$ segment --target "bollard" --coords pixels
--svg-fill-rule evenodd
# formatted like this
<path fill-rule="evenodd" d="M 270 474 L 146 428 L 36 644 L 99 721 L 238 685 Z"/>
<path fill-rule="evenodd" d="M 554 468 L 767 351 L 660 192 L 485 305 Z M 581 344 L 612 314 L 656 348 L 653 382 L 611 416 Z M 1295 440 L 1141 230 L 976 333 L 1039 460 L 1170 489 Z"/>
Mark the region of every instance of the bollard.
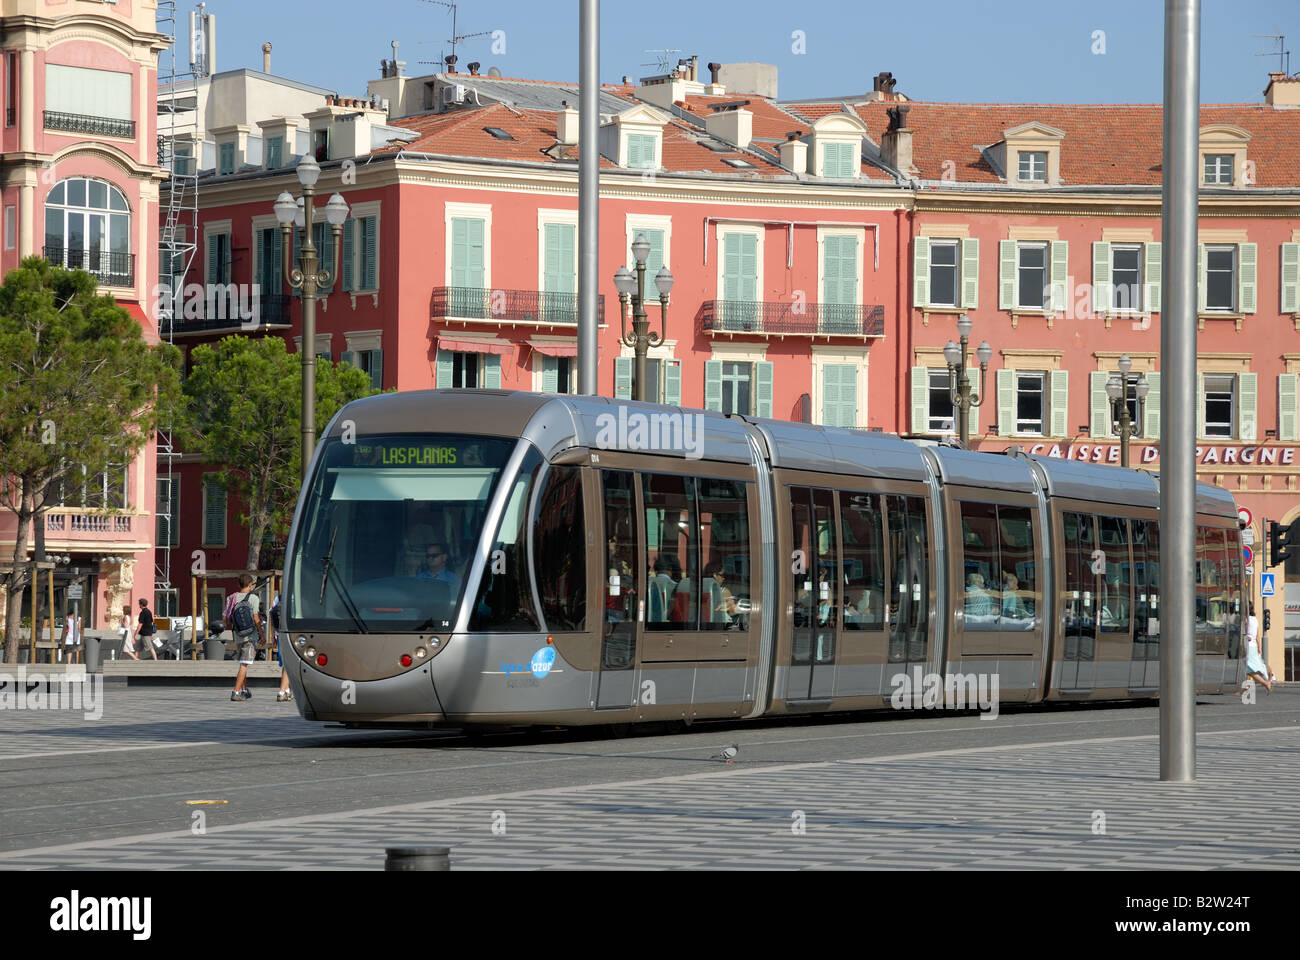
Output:
<path fill-rule="evenodd" d="M 445 846 L 409 846 L 386 848 L 385 871 L 446 871 L 450 870 L 449 857 L 450 848 Z"/>

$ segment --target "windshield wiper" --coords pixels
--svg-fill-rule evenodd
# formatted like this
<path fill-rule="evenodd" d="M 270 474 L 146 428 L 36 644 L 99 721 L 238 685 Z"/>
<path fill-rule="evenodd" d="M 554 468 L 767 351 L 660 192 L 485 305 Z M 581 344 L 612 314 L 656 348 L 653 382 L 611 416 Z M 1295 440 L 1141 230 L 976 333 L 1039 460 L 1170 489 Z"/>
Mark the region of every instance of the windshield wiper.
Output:
<path fill-rule="evenodd" d="M 326 553 L 322 558 L 323 566 L 323 572 L 318 603 L 323 604 L 326 586 L 332 562 L 332 556 L 336 537 L 338 531 L 336 525 L 332 530 L 329 546 Z"/>
<path fill-rule="evenodd" d="M 332 562 L 332 555 L 338 530 L 336 525 L 332 530 L 329 547 L 323 558 L 323 572 L 319 598 L 318 602 L 323 606 L 326 586 L 330 581 L 330 573 L 336 572 Z M 339 597 L 357 629 L 359 633 L 369 633 L 366 628 L 347 591 L 336 578 L 334 584 Z"/>

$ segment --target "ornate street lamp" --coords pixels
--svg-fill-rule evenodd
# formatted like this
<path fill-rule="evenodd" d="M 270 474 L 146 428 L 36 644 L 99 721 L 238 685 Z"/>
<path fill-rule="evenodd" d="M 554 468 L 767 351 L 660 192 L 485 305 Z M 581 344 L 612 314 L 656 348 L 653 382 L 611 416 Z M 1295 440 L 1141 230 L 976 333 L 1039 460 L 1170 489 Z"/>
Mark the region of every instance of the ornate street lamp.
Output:
<path fill-rule="evenodd" d="M 274 205 L 275 215 L 281 226 L 283 238 L 283 272 L 291 288 L 302 291 L 302 335 L 301 358 L 303 367 L 302 386 L 302 476 L 305 480 L 315 441 L 315 311 L 318 289 L 329 286 L 337 272 L 342 227 L 348 216 L 348 205 L 338 192 L 332 195 L 324 208 L 327 221 L 331 227 L 334 243 L 334 263 L 327 268 L 320 263 L 313 237 L 315 188 L 320 175 L 320 167 L 313 157 L 306 156 L 298 164 L 296 170 L 303 196 L 295 200 L 289 192 L 281 192 Z M 292 232 L 295 226 L 303 230 L 303 243 L 299 255 L 300 268 L 292 264 Z"/>
<path fill-rule="evenodd" d="M 951 341 L 943 349 L 949 372 L 950 397 L 958 423 L 959 440 L 963 448 L 968 447 L 969 435 L 968 410 L 981 406 L 986 395 L 985 384 L 987 369 L 992 356 L 992 349 L 986 340 L 976 350 L 980 369 L 979 398 L 972 396 L 971 384 L 966 375 L 969 338 L 973 325 L 968 315 L 962 314 L 956 322 L 960 338 L 960 345 Z"/>
<path fill-rule="evenodd" d="M 646 263 L 651 247 L 643 234 L 638 234 L 631 247 L 636 263 L 635 275 L 625 266 L 621 266 L 614 276 L 614 283 L 619 294 L 621 329 L 620 343 L 633 349 L 635 358 L 634 399 L 644 401 L 648 399 L 646 376 L 646 357 L 648 348 L 662 343 L 666 335 L 666 317 L 669 295 L 675 279 L 665 265 L 653 279 L 659 293 L 661 326 L 660 331 L 650 331 L 644 305 Z M 628 335 L 626 323 L 629 306 L 632 311 L 632 335 Z"/>
<path fill-rule="evenodd" d="M 1127 390 L 1128 376 L 1131 366 L 1131 359 L 1126 354 L 1121 356 L 1118 362 L 1119 374 L 1114 374 L 1107 380 L 1106 391 L 1110 401 L 1112 423 L 1112 427 L 1119 435 L 1121 442 L 1121 466 L 1129 467 L 1129 442 L 1132 437 L 1140 435 L 1140 431 L 1134 428 L 1127 400 Z M 1134 386 L 1138 404 L 1138 417 L 1140 422 L 1143 415 L 1145 400 L 1149 390 L 1149 384 L 1143 374 Z"/>

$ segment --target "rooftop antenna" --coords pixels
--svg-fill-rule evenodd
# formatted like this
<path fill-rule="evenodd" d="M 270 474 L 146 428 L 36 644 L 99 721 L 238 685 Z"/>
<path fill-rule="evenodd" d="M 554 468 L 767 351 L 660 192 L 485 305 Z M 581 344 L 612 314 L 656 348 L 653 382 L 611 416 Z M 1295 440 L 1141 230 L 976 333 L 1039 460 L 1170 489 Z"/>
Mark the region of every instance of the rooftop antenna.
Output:
<path fill-rule="evenodd" d="M 1276 49 L 1257 53 L 1256 56 L 1263 57 L 1278 56 L 1279 60 L 1278 69 L 1285 75 L 1290 76 L 1290 51 L 1285 49 L 1285 35 L 1280 33 L 1275 35 L 1251 35 L 1255 38 L 1272 40 Z"/>
<path fill-rule="evenodd" d="M 670 74 L 676 65 L 672 57 L 673 54 L 682 52 L 682 49 L 667 48 L 662 49 L 652 49 L 644 51 L 645 52 L 657 55 L 656 59 L 652 62 L 640 64 L 643 66 L 656 66 L 665 74 Z"/>
<path fill-rule="evenodd" d="M 439 61 L 420 61 L 421 63 L 456 64 L 456 45 L 468 39 L 490 35 L 492 31 L 483 31 L 475 33 L 461 35 L 456 32 L 457 10 L 458 3 L 453 0 L 424 0 L 424 2 L 435 3 L 450 9 L 452 17 L 452 34 L 449 40 L 444 42 L 449 42 L 451 47 L 450 56 L 454 59 L 448 60 L 445 56 Z M 439 42 L 437 41 L 421 41 L 426 42 Z"/>

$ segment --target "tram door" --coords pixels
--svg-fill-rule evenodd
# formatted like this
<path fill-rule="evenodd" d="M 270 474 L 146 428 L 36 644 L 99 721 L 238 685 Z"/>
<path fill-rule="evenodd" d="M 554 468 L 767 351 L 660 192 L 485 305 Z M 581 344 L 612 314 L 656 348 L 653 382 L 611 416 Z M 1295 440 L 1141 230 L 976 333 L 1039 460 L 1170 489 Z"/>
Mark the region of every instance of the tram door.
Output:
<path fill-rule="evenodd" d="M 628 708 L 633 705 L 635 684 L 636 632 L 639 609 L 638 559 L 641 555 L 639 548 L 634 473 L 623 471 L 601 470 L 600 475 L 605 543 L 604 584 L 605 604 L 597 698 L 597 709 Z"/>
<path fill-rule="evenodd" d="M 1135 595 L 1134 639 L 1129 682 L 1130 690 L 1153 690 L 1159 688 L 1159 642 L 1160 638 L 1159 603 L 1160 576 L 1159 563 L 1159 524 L 1156 520 L 1135 519 L 1131 521 L 1132 535 L 1133 568 L 1131 578 Z"/>
<path fill-rule="evenodd" d="M 1063 530 L 1063 589 L 1061 606 L 1064 612 L 1064 638 L 1062 670 L 1058 686 L 1061 691 L 1089 690 L 1092 686 L 1095 666 L 1097 615 L 1097 575 L 1093 572 L 1096 537 L 1094 518 L 1087 514 L 1067 512 L 1062 514 Z"/>
<path fill-rule="evenodd" d="M 887 495 L 885 501 L 889 579 L 887 616 L 888 620 L 888 661 L 883 692 L 891 691 L 892 677 L 900 673 L 909 675 L 913 666 L 925 666 L 928 655 L 928 629 L 930 594 L 928 537 L 926 517 L 927 502 L 924 498 Z"/>
<path fill-rule="evenodd" d="M 842 602 L 839 595 L 842 578 L 839 573 L 833 491 L 818 488 L 790 487 L 792 515 L 792 555 L 790 563 L 793 585 L 792 655 L 786 697 L 788 701 L 829 699 L 833 696 L 837 627 Z"/>

